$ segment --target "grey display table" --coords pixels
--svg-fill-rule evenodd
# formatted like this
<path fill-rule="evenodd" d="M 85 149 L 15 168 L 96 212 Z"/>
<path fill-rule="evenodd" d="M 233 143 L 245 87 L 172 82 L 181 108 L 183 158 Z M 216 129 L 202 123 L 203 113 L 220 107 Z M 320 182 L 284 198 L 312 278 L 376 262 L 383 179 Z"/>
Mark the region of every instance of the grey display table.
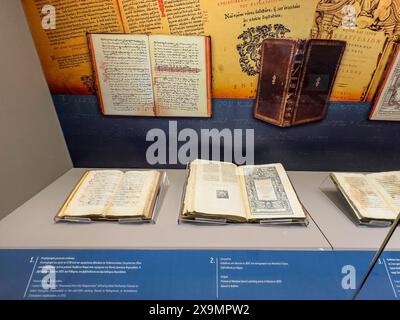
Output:
<path fill-rule="evenodd" d="M 0 248 L 162 248 L 167 249 L 182 248 L 196 249 L 207 248 L 236 249 L 323 250 L 331 250 L 329 243 L 313 221 L 307 227 L 297 226 L 269 226 L 249 225 L 203 226 L 187 224 L 178 225 L 177 221 L 183 187 L 187 174 L 186 170 L 166 170 L 170 182 L 156 224 L 142 225 L 121 225 L 117 223 L 99 222 L 88 224 L 76 224 L 54 223 L 53 218 L 83 173 L 86 169 L 72 169 L 13 212 L 0 222 Z"/>

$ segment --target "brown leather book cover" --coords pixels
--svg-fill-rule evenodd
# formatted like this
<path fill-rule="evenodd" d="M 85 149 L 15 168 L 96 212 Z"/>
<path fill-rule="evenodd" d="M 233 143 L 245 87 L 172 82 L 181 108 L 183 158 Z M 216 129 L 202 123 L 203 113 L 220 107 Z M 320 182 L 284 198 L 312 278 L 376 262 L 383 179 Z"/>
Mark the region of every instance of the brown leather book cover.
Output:
<path fill-rule="evenodd" d="M 272 124 L 285 127 L 320 120 L 324 118 L 327 110 L 329 99 L 340 62 L 346 45 L 344 41 L 326 40 L 274 39 L 265 39 L 262 45 L 261 67 L 256 104 L 254 113 L 255 117 Z"/>

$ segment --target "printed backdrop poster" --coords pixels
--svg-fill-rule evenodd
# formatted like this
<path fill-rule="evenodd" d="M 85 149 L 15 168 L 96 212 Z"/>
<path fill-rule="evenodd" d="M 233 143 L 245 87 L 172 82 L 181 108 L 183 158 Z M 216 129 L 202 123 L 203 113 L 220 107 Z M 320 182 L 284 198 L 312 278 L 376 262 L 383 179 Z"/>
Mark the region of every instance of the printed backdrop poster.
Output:
<path fill-rule="evenodd" d="M 50 89 L 54 93 L 72 93 L 89 94 L 93 93 L 93 80 L 85 32 L 113 33 L 196 35 L 210 35 L 212 40 L 213 80 L 213 96 L 217 98 L 255 98 L 260 64 L 260 50 L 262 40 L 268 37 L 279 38 L 311 38 L 345 40 L 348 44 L 333 91 L 331 99 L 338 101 L 352 101 L 371 100 L 377 87 L 377 82 L 370 84 L 377 68 L 382 70 L 388 61 L 384 51 L 388 40 L 400 35 L 400 0 L 186 0 L 92 0 L 88 1 L 70 0 L 23 0 L 25 10 Z M 49 4 L 55 7 L 56 24 L 55 29 L 44 29 L 41 22 L 52 12 L 45 9 Z"/>
<path fill-rule="evenodd" d="M 281 38 L 308 38 L 312 25 L 312 19 L 308 19 L 315 13 L 317 1 L 313 0 L 302 1 L 284 0 L 250 0 L 246 1 L 210 0 L 202 1 L 203 10 L 206 14 L 205 32 L 211 35 L 213 52 L 213 81 L 214 97 L 221 98 L 255 98 L 260 67 L 261 43 L 266 37 Z"/>
<path fill-rule="evenodd" d="M 384 50 L 387 38 L 392 38 L 400 34 L 400 0 L 320 0 L 316 12 L 314 26 L 311 35 L 314 38 L 343 40 L 347 42 L 347 47 L 333 90 L 331 100 L 340 101 L 352 101 L 371 100 L 377 88 L 368 93 L 370 83 L 378 64 L 386 65 L 387 59 L 380 60 Z"/>
<path fill-rule="evenodd" d="M 93 94 L 93 80 L 88 47 L 85 34 L 89 32 L 101 32 L 120 33 L 124 31 L 118 10 L 117 0 L 93 0 L 89 1 L 71 0 L 22 0 L 28 22 L 33 36 L 41 63 L 51 92 L 57 94 L 65 93 L 70 94 Z M 55 20 L 55 26 L 50 23 Z"/>
<path fill-rule="evenodd" d="M 296 0 L 242 0 L 238 1 L 222 0 L 95 0 L 89 1 L 67 0 L 23 0 L 25 10 L 51 92 L 56 93 L 68 93 L 89 94 L 93 93 L 93 80 L 85 33 L 139 33 L 189 35 L 210 35 L 212 40 L 213 80 L 213 96 L 219 98 L 255 98 L 259 68 L 261 41 L 267 37 L 308 37 L 312 26 L 312 17 L 315 12 L 317 0 L 300 1 Z M 42 20 L 49 13 L 41 9 L 47 4 L 54 6 L 56 18 L 56 29 L 43 29 Z"/>

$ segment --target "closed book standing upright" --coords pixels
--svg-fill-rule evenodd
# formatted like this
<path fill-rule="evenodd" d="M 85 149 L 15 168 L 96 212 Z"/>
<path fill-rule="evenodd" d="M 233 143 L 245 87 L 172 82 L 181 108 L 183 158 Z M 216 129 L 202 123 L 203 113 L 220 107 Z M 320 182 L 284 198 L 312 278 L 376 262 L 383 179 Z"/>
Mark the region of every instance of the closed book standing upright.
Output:
<path fill-rule="evenodd" d="M 286 127 L 324 119 L 327 110 L 329 99 L 340 62 L 347 44 L 343 41 L 323 40 L 266 39 L 262 44 L 261 70 L 259 80 L 257 100 L 254 114 L 256 118 L 278 126 Z"/>

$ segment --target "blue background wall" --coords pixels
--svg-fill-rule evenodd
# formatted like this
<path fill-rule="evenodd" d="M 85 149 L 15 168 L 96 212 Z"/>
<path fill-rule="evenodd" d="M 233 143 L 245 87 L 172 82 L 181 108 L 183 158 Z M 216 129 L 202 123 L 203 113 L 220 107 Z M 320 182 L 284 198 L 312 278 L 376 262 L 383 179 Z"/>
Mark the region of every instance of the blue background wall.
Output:
<path fill-rule="evenodd" d="M 371 121 L 367 119 L 370 105 L 365 103 L 332 103 L 327 116 L 323 121 L 289 128 L 280 128 L 254 119 L 252 114 L 254 100 L 214 99 L 212 119 L 176 118 L 157 118 L 102 116 L 99 110 L 96 96 L 62 95 L 54 95 L 53 98 L 66 141 L 75 167 L 149 167 L 146 158 L 146 150 L 153 142 L 146 142 L 146 134 L 150 129 L 159 128 L 168 133 L 169 120 L 178 120 L 178 130 L 185 128 L 194 128 L 198 133 L 202 129 L 212 128 L 249 129 L 254 129 L 255 163 L 265 163 L 282 162 L 287 170 L 310 170 L 329 171 L 333 170 L 352 171 L 379 171 L 400 169 L 400 123 Z M 183 164 L 157 165 L 156 167 L 180 168 Z"/>

